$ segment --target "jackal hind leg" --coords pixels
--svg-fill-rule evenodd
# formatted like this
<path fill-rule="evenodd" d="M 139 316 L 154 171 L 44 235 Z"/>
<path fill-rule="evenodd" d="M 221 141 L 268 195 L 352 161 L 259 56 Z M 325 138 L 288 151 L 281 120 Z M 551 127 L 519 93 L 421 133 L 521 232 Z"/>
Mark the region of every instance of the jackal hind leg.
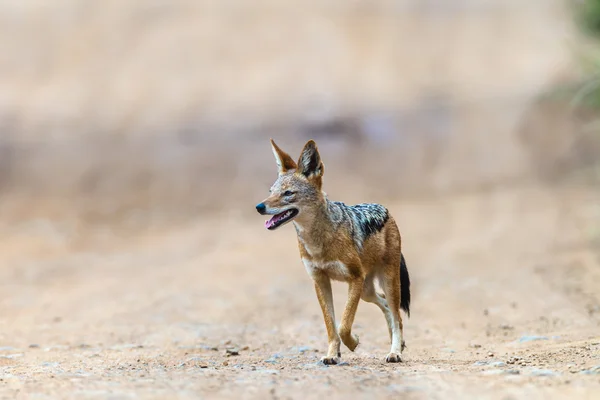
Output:
<path fill-rule="evenodd" d="M 380 278 L 385 294 L 391 316 L 392 343 L 390 352 L 386 358 L 386 362 L 395 363 L 402 361 L 401 354 L 404 346 L 403 331 L 403 325 L 400 313 L 400 278 L 397 267 L 389 267 L 384 270 L 381 275 Z M 399 262 L 394 264 L 395 265 L 399 265 Z"/>
<path fill-rule="evenodd" d="M 375 285 L 374 278 L 374 274 L 367 276 L 363 285 L 363 289 L 361 297 L 362 301 L 368 302 L 374 304 L 379 307 L 384 315 L 387 324 L 390 341 L 391 343 L 393 336 L 393 324 L 392 315 L 388 306 L 388 304 L 384 297 L 379 295 L 376 290 Z"/>

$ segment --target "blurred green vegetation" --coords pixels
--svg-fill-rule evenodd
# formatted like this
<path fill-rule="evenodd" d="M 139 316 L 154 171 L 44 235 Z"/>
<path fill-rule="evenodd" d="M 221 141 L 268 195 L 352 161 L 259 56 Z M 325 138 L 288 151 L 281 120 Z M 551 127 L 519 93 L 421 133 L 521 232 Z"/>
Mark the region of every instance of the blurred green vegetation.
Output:
<path fill-rule="evenodd" d="M 573 99 L 574 105 L 579 106 L 587 106 L 596 109 L 600 109 L 600 0 L 582 0 L 577 2 L 575 14 L 577 23 L 584 34 L 591 40 L 581 57 L 584 79 L 577 85 L 577 89 Z"/>
<path fill-rule="evenodd" d="M 592 41 L 584 59 L 584 69 L 585 77 L 574 99 L 577 104 L 593 108 L 597 111 L 600 110 L 600 0 L 584 0 L 579 3 L 576 16 L 578 24 L 582 30 Z M 600 118 L 596 118 L 588 127 L 588 130 L 600 140 Z M 600 228 L 596 227 L 590 234 L 591 242 L 600 252 Z M 600 182 L 600 161 L 598 161 L 594 169 L 596 179 Z"/>
<path fill-rule="evenodd" d="M 600 38 L 600 0 L 584 0 L 579 2 L 579 8 L 577 11 L 577 16 L 579 24 L 588 34 L 596 37 Z"/>

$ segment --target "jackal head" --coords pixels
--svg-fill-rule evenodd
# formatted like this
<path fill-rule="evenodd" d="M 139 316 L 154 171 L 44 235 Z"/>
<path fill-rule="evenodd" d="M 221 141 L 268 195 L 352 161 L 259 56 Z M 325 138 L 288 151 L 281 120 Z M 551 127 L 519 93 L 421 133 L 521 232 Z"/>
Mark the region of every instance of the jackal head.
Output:
<path fill-rule="evenodd" d="M 273 215 L 272 219 L 266 220 L 265 227 L 270 230 L 274 230 L 297 218 L 308 216 L 315 207 L 324 201 L 324 196 L 321 190 L 324 168 L 315 142 L 311 140 L 305 144 L 297 163 L 286 153 L 279 148 L 271 138 L 272 149 L 278 168 L 278 178 L 271 187 L 269 196 L 255 207 L 261 215 Z"/>

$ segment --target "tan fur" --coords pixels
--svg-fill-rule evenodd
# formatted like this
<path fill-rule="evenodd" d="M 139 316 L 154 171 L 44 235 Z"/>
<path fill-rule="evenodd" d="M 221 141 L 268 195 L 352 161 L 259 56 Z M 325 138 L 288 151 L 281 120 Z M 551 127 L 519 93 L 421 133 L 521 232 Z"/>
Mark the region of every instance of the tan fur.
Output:
<path fill-rule="evenodd" d="M 360 298 L 375 304 L 384 312 L 392 342 L 392 348 L 386 360 L 390 362 L 400 362 L 403 344 L 402 321 L 400 314 L 400 280 L 399 271 L 401 248 L 401 237 L 394 219 L 390 216 L 383 228 L 366 239 L 361 250 L 357 248 L 352 238 L 350 225 L 335 229 L 328 214 L 325 195 L 321 190 L 323 172 L 324 168 L 314 142 L 310 141 L 306 144 L 298 162 L 292 167 L 292 159 L 271 141 L 278 164 L 280 177 L 272 188 L 271 194 L 263 203 L 272 214 L 293 206 L 301 210 L 293 220 L 296 227 L 300 256 L 314 282 L 316 294 L 323 313 L 329 344 L 327 355 L 321 360 L 327 364 L 337 364 L 340 358 L 340 341 L 353 352 L 360 341 L 351 331 Z M 339 327 L 336 327 L 331 280 L 348 282 L 348 298 Z M 373 281 L 377 278 L 385 293 L 385 297 L 377 294 Z M 282 195 L 287 191 L 294 191 L 293 197 Z M 311 154 L 313 159 L 306 160 Z M 307 177 L 307 165 L 310 170 Z"/>

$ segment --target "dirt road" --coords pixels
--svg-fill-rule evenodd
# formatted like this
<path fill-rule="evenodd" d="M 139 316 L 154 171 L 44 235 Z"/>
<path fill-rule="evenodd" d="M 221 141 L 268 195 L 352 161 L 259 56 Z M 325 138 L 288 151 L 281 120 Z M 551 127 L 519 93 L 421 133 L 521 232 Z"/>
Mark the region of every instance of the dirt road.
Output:
<path fill-rule="evenodd" d="M 343 348 L 344 366 L 326 367 L 317 363 L 326 349 L 326 334 L 311 282 L 298 258 L 293 227 L 269 233 L 250 205 L 246 211 L 199 217 L 175 229 L 119 238 L 115 233 L 96 231 L 83 240 L 60 224 L 39 220 L 0 228 L 0 392 L 2 398 L 130 399 L 135 398 L 297 398 L 484 398 L 497 399 L 600 398 L 600 269 L 597 244 L 600 195 L 589 189 L 549 189 L 526 187 L 441 198 L 386 203 L 399 223 L 404 239 L 404 249 L 413 282 L 412 318 L 405 320 L 405 362 L 394 366 L 383 363 L 389 346 L 385 321 L 376 306 L 361 302 L 354 327 L 362 342 L 354 354 Z M 345 285 L 333 286 L 338 311 L 345 302 Z"/>

